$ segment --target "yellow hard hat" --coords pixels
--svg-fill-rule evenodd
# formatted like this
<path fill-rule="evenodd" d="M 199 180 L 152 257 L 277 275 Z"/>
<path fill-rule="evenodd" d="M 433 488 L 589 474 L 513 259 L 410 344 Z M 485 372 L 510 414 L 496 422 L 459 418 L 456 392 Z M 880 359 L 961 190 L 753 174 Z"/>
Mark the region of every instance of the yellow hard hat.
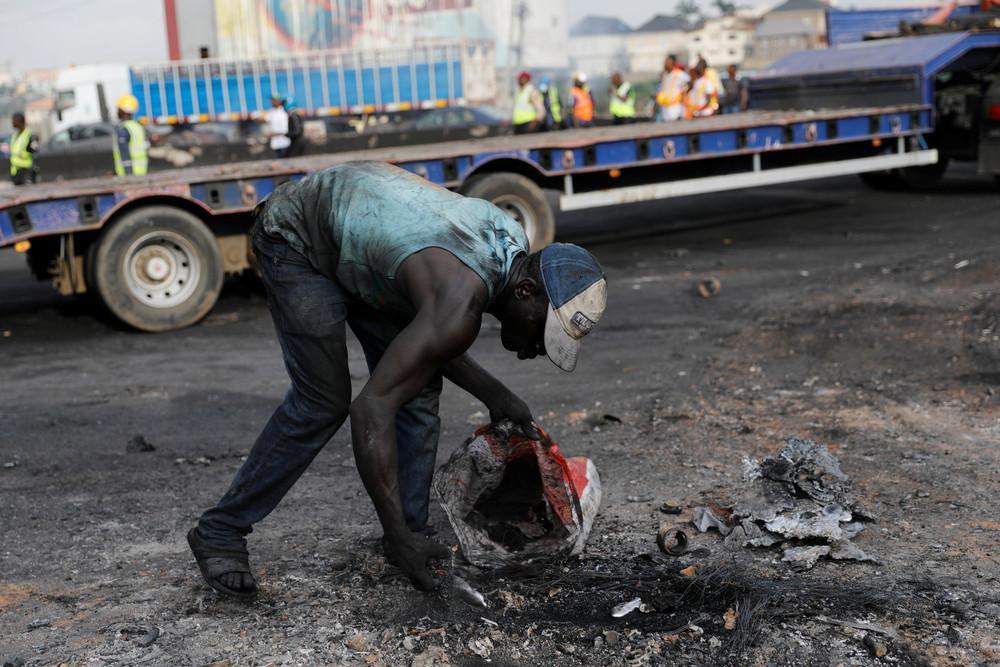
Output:
<path fill-rule="evenodd" d="M 139 103 L 136 97 L 130 94 L 127 94 L 120 97 L 117 102 L 117 108 L 125 113 L 132 114 L 136 113 L 138 110 Z"/>

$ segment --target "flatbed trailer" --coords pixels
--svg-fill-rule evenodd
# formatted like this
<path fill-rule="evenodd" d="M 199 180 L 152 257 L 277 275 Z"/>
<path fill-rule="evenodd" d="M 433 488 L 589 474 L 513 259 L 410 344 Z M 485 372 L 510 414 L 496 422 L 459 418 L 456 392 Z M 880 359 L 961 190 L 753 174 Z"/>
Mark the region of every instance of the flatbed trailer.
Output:
<path fill-rule="evenodd" d="M 534 250 L 552 241 L 555 233 L 554 215 L 544 191 L 559 190 L 559 208 L 573 210 L 858 173 L 915 168 L 936 163 L 938 153 L 923 141 L 934 128 L 934 109 L 925 103 L 831 110 L 752 112 L 669 123 L 648 123 L 355 152 L 184 169 L 140 177 L 89 179 L 16 188 L 0 195 L 0 245 L 26 252 L 29 265 L 39 279 L 51 279 L 63 295 L 95 291 L 114 316 L 142 331 L 163 331 L 187 326 L 203 318 L 216 302 L 225 275 L 250 270 L 253 261 L 248 236 L 254 207 L 280 184 L 353 159 L 391 162 L 447 188 L 494 202 L 525 227 Z"/>

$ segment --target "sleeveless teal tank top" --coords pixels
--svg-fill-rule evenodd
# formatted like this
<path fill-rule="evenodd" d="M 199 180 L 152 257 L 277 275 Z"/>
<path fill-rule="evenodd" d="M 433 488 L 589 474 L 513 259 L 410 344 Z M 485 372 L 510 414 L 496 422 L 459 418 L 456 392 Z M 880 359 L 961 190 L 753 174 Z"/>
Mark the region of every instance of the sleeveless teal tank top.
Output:
<path fill-rule="evenodd" d="M 398 266 L 413 253 L 429 248 L 441 248 L 451 253 L 484 280 L 491 304 L 505 286 L 515 257 L 528 251 L 528 240 L 521 226 L 488 201 L 463 197 L 400 168 L 379 162 L 352 162 L 327 169 L 278 187 L 264 205 L 259 222 L 265 232 L 283 237 L 291 247 L 303 254 L 317 271 L 341 284 L 349 293 L 378 310 L 397 315 L 412 316 L 415 310 L 395 282 Z"/>

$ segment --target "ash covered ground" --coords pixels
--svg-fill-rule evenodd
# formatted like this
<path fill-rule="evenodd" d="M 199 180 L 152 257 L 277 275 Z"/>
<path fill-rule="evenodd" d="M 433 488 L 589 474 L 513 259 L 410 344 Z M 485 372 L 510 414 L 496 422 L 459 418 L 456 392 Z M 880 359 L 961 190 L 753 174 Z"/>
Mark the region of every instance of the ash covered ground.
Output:
<path fill-rule="evenodd" d="M 453 596 L 414 592 L 380 554 L 378 523 L 354 468 L 347 428 L 335 437 L 281 506 L 249 539 L 263 594 L 251 605 L 221 600 L 201 582 L 183 537 L 197 515 L 223 491 L 287 385 L 265 303 L 253 286 L 234 285 L 202 326 L 155 337 L 124 331 L 83 300 L 63 300 L 30 279 L 18 256 L 0 255 L 0 492 L 0 661 L 33 665 L 496 664 L 988 665 L 1000 663 L 1000 530 L 996 500 L 1000 492 L 1000 196 L 991 182 L 960 171 L 935 193 L 876 194 L 850 179 L 593 212 L 560 220 L 563 239 L 586 243 L 607 268 L 610 290 L 608 313 L 588 341 L 577 373 L 565 375 L 545 361 L 517 363 L 500 348 L 497 328 L 489 322 L 472 352 L 525 399 L 567 454 L 593 457 L 604 481 L 604 504 L 583 558 L 466 576 L 487 598 L 489 609 L 474 609 Z M 826 444 L 877 519 L 853 540 L 876 563 L 820 560 L 810 571 L 794 571 L 775 548 L 726 550 L 718 533 L 696 534 L 685 513 L 665 516 L 658 507 L 669 500 L 686 508 L 708 501 L 725 504 L 739 494 L 743 456 L 774 456 L 790 435 Z M 441 462 L 483 421 L 482 407 L 454 387 L 445 387 Z M 693 550 L 678 558 L 659 553 L 654 538 L 663 522 L 686 529 Z M 349 348 L 356 391 L 367 378 L 357 344 Z M 644 608 L 616 620 L 612 606 L 641 596 Z M 714 277 L 722 288 L 712 299 L 699 296 L 697 282 Z M 433 514 L 443 542 L 455 543 L 442 512 Z"/>

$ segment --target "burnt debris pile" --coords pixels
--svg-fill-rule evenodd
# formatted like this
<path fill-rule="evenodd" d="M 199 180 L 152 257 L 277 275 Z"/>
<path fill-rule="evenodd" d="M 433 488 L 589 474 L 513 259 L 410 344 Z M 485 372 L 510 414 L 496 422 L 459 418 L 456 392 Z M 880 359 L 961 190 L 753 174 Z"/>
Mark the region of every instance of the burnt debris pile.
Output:
<path fill-rule="evenodd" d="M 840 560 L 869 561 L 874 560 L 852 541 L 874 517 L 859 500 L 848 477 L 842 470 L 838 461 L 824 446 L 813 441 L 789 438 L 779 455 L 759 460 L 745 457 L 743 475 L 745 485 L 740 498 L 727 509 L 714 504 L 695 508 L 692 522 L 702 533 L 714 527 L 725 537 L 725 545 L 729 548 L 781 546 L 783 559 L 797 569 L 809 569 L 821 558 Z"/>

